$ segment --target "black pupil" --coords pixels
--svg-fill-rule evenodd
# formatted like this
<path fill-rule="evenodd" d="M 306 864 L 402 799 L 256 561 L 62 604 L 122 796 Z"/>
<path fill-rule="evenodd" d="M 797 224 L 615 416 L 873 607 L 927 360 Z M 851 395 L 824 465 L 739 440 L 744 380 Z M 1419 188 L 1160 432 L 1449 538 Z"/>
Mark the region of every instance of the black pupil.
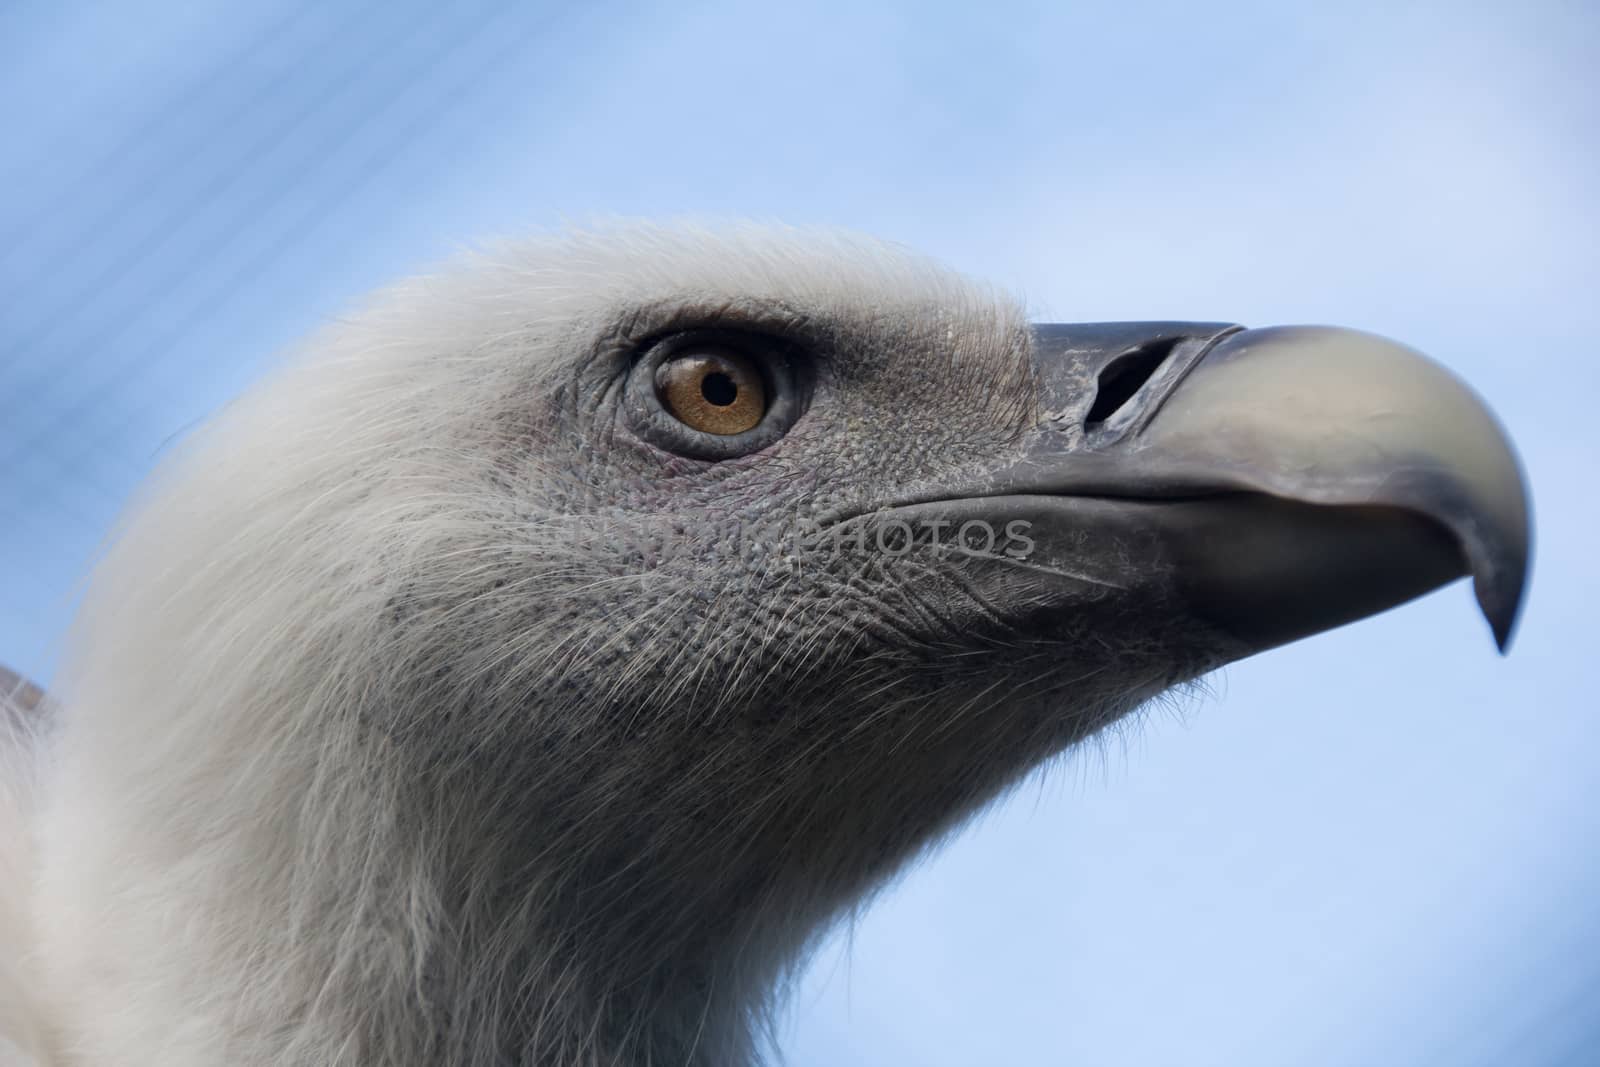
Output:
<path fill-rule="evenodd" d="M 737 399 L 738 387 L 728 374 L 721 372 L 711 372 L 702 379 L 701 392 L 706 401 L 716 406 L 729 406 Z"/>

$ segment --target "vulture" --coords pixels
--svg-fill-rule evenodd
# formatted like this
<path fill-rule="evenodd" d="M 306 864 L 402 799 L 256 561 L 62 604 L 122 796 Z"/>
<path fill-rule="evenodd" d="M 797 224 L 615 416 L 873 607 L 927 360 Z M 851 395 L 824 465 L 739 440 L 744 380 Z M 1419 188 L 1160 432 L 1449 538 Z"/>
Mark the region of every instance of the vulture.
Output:
<path fill-rule="evenodd" d="M 831 923 L 1030 770 L 1166 692 L 1242 657 L 1363 617 L 1466 576 L 1502 649 L 1521 600 L 1530 540 L 1525 485 L 1508 439 L 1481 400 L 1446 370 L 1402 345 L 1350 329 L 1167 321 L 1036 325 L 1016 300 L 894 246 L 831 231 L 627 225 L 498 245 L 380 294 L 303 345 L 165 458 L 96 562 L 48 699 L 10 699 L 0 787 L 0 1048 L 29 1067 L 510 1067 L 742 1067 L 762 1060 L 785 981 Z"/>

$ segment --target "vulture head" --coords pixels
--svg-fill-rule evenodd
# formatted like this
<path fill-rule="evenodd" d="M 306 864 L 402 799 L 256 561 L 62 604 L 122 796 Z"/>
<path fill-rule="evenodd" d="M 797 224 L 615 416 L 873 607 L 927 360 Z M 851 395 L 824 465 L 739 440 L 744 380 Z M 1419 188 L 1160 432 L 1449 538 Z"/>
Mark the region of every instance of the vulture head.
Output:
<path fill-rule="evenodd" d="M 728 1066 L 754 1061 L 776 989 L 828 923 L 1032 768 L 1152 699 L 1231 660 L 1381 610 L 1468 573 L 1498 642 L 1510 635 L 1529 549 L 1523 484 L 1506 439 L 1479 400 L 1439 366 L 1396 344 L 1349 330 L 1168 322 L 1032 326 L 1016 302 L 892 247 L 835 235 L 757 229 L 716 232 L 644 228 L 555 238 L 509 247 L 387 291 L 222 412 L 167 463 L 98 565 L 76 628 L 40 776 L 26 986 L 47 1062 L 69 1064 Z"/>

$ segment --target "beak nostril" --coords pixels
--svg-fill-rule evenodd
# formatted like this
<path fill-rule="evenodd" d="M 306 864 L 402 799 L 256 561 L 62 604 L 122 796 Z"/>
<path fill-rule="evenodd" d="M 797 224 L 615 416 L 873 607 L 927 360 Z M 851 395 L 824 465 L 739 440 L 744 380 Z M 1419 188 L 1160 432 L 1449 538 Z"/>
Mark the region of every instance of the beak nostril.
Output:
<path fill-rule="evenodd" d="M 1167 359 L 1181 339 L 1174 337 L 1155 341 L 1115 357 L 1101 371 L 1098 379 L 1096 396 L 1085 420 L 1086 428 L 1094 428 L 1120 410 L 1156 372 Z"/>

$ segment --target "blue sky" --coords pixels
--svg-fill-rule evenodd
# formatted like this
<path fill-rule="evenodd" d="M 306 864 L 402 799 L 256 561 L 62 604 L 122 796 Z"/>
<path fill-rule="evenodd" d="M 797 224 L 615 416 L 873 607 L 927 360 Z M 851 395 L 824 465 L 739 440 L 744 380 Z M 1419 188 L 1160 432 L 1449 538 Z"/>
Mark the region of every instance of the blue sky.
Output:
<path fill-rule="evenodd" d="M 14 0 L 0 7 L 0 293 L 0 658 L 47 679 L 77 577 L 127 495 L 169 440 L 246 386 L 277 351 L 369 289 L 482 238 L 616 216 L 748 217 L 849 226 L 904 242 L 1019 292 L 1040 319 L 1150 318 L 1341 323 L 1398 337 L 1442 359 L 1487 396 L 1517 441 L 1533 484 L 1538 540 L 1531 596 L 1512 656 L 1498 658 L 1462 584 L 1368 622 L 1233 666 L 1181 712 L 1157 711 L 1036 778 L 888 890 L 824 949 L 800 982 L 780 1040 L 795 1067 L 1009 1064 L 1579 1064 L 1600 1039 L 1600 713 L 1587 672 L 1596 649 L 1599 280 L 1600 19 L 1585 3 L 849 4 L 395 2 L 79 3 Z"/>

